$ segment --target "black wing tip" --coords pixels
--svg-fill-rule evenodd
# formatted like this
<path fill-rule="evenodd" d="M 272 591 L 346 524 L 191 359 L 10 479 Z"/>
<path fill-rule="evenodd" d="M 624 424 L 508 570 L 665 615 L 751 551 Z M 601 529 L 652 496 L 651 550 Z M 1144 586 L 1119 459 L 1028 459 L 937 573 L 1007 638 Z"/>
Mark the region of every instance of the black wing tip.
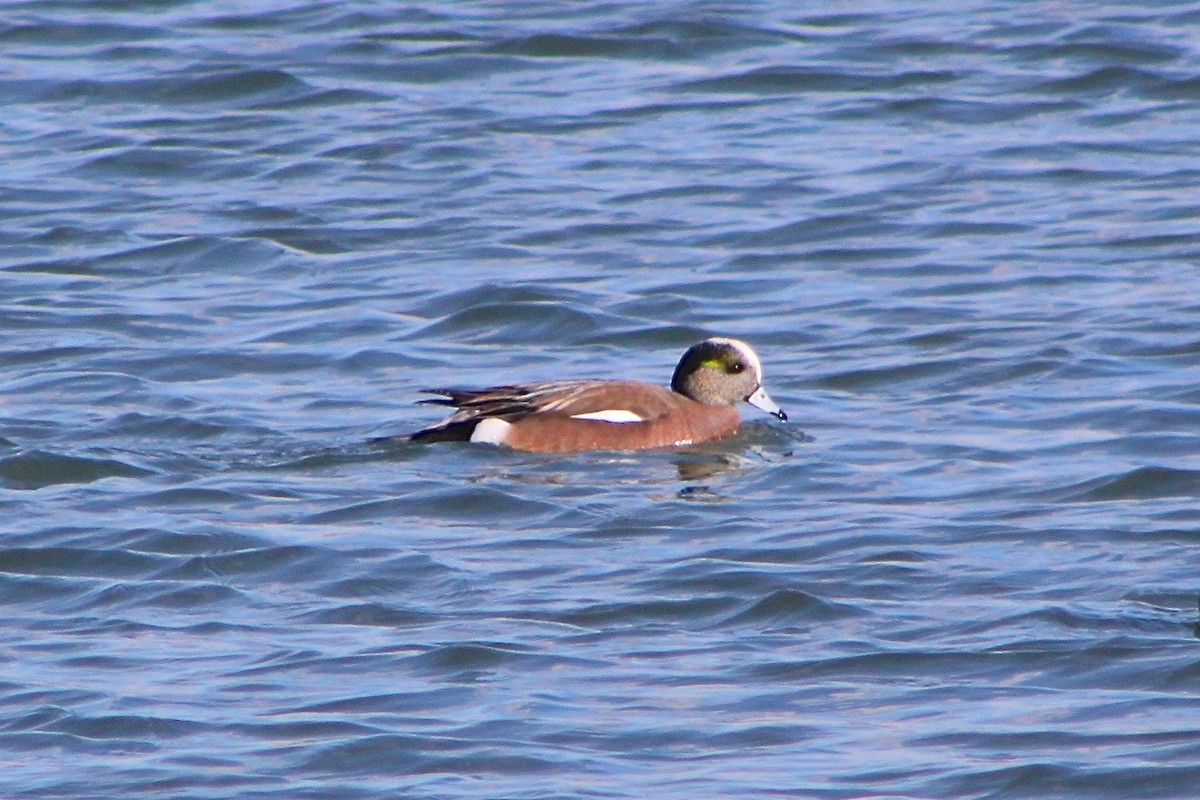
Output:
<path fill-rule="evenodd" d="M 464 397 L 470 394 L 469 390 L 444 388 L 427 388 L 418 390 L 422 394 L 434 396 L 418 400 L 417 405 L 435 405 L 456 407 Z"/>
<path fill-rule="evenodd" d="M 426 442 L 469 441 L 473 432 L 476 423 L 472 421 L 439 426 L 419 430 L 402 438 L 414 442 Z"/>
<path fill-rule="evenodd" d="M 408 442 L 430 442 L 458 440 L 464 438 L 469 439 L 469 430 L 465 436 L 456 424 L 447 426 L 438 425 L 422 429 L 409 433 L 404 433 L 373 437 L 367 441 L 371 444 L 385 447 L 390 446 L 401 445 Z"/>

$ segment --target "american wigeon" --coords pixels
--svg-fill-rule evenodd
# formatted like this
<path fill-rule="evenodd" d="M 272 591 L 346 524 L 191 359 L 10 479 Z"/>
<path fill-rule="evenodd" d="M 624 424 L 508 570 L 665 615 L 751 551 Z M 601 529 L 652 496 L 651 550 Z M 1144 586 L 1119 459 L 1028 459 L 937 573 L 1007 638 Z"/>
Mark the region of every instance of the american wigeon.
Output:
<path fill-rule="evenodd" d="M 588 450 L 627 450 L 685 446 L 733 434 L 742 421 L 734 404 L 744 401 L 784 421 L 788 418 L 763 389 L 761 361 L 746 343 L 730 338 L 710 338 L 687 349 L 675 370 L 669 389 L 643 382 L 627 380 L 567 380 L 509 385 L 479 390 L 448 389 L 426 390 L 430 394 L 445 396 L 420 402 L 448 406 L 458 409 L 440 423 L 410 435 L 412 441 L 463 441 L 480 442 L 538 452 L 570 452 Z"/>

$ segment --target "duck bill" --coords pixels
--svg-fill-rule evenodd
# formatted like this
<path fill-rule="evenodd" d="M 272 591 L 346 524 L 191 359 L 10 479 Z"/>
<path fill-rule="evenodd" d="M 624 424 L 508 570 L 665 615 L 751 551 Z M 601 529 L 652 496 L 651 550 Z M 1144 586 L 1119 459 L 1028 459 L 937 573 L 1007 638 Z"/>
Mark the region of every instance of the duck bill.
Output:
<path fill-rule="evenodd" d="M 769 396 L 766 392 L 763 387 L 759 386 L 745 401 L 755 407 L 784 421 L 788 419 L 787 415 Z"/>

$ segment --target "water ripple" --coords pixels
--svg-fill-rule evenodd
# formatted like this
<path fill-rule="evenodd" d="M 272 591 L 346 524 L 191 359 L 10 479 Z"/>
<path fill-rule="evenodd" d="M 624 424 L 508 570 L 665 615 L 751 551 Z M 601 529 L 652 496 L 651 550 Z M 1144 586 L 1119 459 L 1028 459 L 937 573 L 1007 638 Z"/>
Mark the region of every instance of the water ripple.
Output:
<path fill-rule="evenodd" d="M 0 603 L 0 744 L 8 793 L 25 797 L 772 797 L 1187 797 L 1194 782 L 1198 419 L 1196 235 L 1197 9 L 1103 5 L 1026 10 L 997 4 L 839 9 L 721 5 L 283 2 L 231 5 L 21 0 L 0 23 L 0 86 L 5 102 L 0 371 Z M 682 350 L 708 334 L 744 337 L 762 354 L 767 386 L 793 419 L 785 425 L 747 408 L 739 434 L 689 451 L 545 456 L 473 446 L 375 442 L 431 422 L 420 388 L 587 376 L 667 382 Z"/>
<path fill-rule="evenodd" d="M 135 477 L 152 474 L 150 471 L 122 461 L 108 458 L 88 458 L 35 450 L 22 452 L 0 459 L 0 479 L 7 488 L 24 489 L 38 489 L 59 484 L 88 483 L 112 477 Z"/>

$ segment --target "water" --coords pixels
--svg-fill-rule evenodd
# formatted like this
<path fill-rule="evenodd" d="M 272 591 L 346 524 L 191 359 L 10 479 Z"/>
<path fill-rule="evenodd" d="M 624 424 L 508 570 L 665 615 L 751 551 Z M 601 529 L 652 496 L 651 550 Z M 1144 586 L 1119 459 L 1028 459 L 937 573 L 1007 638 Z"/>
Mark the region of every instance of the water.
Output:
<path fill-rule="evenodd" d="M 0 795 L 69 798 L 646 798 L 1192 798 L 1200 778 L 1200 650 L 1196 639 L 1200 484 L 1199 5 L 1174 3 L 1028 4 L 418 3 L 94 3 L 6 2 L 0 15 L 0 267 L 0 501 L 5 516 L 0 541 Z M 483 447 L 376 445 L 369 440 L 432 423 L 418 388 L 556 377 L 637 377 L 665 384 L 682 349 L 707 334 L 738 335 L 757 346 L 788 425 L 746 409 L 747 427 L 734 439 L 683 453 L 535 456 Z"/>

